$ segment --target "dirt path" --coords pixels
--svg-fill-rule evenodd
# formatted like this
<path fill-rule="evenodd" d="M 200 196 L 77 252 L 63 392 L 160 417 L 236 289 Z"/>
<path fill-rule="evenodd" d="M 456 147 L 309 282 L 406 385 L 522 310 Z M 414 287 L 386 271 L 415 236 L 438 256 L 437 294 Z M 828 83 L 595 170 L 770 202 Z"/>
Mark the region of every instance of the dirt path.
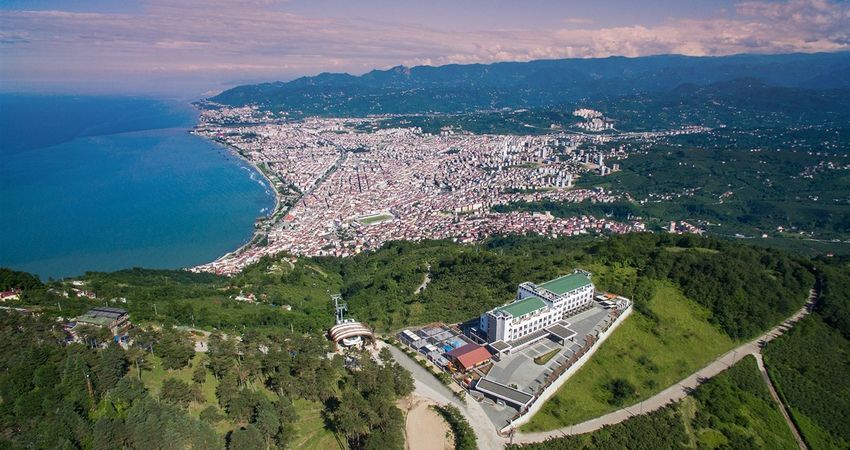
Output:
<path fill-rule="evenodd" d="M 418 286 L 414 293 L 414 294 L 418 294 L 425 289 L 430 282 L 431 281 L 430 272 L 431 267 L 428 263 L 426 272 L 423 276 L 423 280 L 422 283 Z"/>
<path fill-rule="evenodd" d="M 398 402 L 399 406 L 406 414 L 406 424 L 405 428 L 406 440 L 405 450 L 450 450 L 454 447 L 450 437 L 450 427 L 437 412 L 429 407 L 436 403 L 414 394 Z"/>
<path fill-rule="evenodd" d="M 647 399 L 642 402 L 578 424 L 544 432 L 525 433 L 516 432 L 511 440 L 515 443 L 527 443 L 538 442 L 567 435 L 588 433 L 599 429 L 606 425 L 611 425 L 622 422 L 633 416 L 648 413 L 659 409 L 670 403 L 683 399 L 705 379 L 715 376 L 745 356 L 751 354 L 760 356 L 762 342 L 768 342 L 780 336 L 798 321 L 810 313 L 816 299 L 816 293 L 813 289 L 805 306 L 790 317 L 763 335 L 734 349 L 719 357 L 703 368 L 678 383 Z"/>
<path fill-rule="evenodd" d="M 795 424 L 793 423 L 784 403 L 782 402 L 777 393 L 770 378 L 767 373 L 761 353 L 757 353 L 755 356 L 759 370 L 769 390 L 771 396 L 779 408 L 800 449 L 807 450 L 807 447 Z"/>

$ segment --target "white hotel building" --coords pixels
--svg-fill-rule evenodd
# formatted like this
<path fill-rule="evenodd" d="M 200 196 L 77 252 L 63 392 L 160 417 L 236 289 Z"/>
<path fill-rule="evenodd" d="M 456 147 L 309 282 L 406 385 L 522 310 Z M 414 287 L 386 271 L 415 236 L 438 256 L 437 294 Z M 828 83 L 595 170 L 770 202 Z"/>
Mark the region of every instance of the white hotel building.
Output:
<path fill-rule="evenodd" d="M 550 334 L 562 339 L 572 337 L 575 333 L 566 328 L 566 323 L 558 324 L 567 317 L 592 303 L 595 290 L 589 271 L 575 270 L 572 274 L 568 274 L 539 285 L 529 282 L 525 282 L 519 285 L 517 296 L 513 302 L 496 308 L 481 315 L 479 323 L 481 331 L 486 335 L 486 340 L 496 351 L 500 352 L 526 345 Z"/>

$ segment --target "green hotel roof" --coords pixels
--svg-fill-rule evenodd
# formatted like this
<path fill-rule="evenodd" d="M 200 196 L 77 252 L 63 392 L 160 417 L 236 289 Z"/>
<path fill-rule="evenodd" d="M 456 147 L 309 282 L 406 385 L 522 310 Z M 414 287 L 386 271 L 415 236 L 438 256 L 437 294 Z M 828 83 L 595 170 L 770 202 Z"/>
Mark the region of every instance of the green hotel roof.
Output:
<path fill-rule="evenodd" d="M 91 324 L 102 326 L 107 326 L 112 323 L 114 319 L 100 316 L 101 317 L 86 314 L 75 319 L 78 323 Z"/>
<path fill-rule="evenodd" d="M 508 305 L 499 308 L 500 311 L 503 311 L 511 315 L 515 318 L 522 316 L 545 307 L 546 305 L 541 299 L 534 297 L 528 297 L 524 299 L 516 301 Z"/>
<path fill-rule="evenodd" d="M 579 273 L 568 274 L 542 284 L 538 286 L 543 288 L 557 295 L 561 295 L 581 287 L 591 284 L 591 280 L 585 275 L 579 272 Z"/>

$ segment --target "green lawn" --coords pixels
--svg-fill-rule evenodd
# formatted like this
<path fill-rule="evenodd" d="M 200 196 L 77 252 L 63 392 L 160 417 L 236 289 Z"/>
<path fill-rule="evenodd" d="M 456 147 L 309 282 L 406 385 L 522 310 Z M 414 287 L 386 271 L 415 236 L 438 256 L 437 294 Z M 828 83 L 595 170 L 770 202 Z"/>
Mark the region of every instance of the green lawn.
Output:
<path fill-rule="evenodd" d="M 392 219 L 394 216 L 387 214 L 378 214 L 365 217 L 357 220 L 363 225 L 366 226 L 380 222 Z"/>
<path fill-rule="evenodd" d="M 523 432 L 547 430 L 581 422 L 620 408 L 609 403 L 613 395 L 604 387 L 609 381 L 619 378 L 626 379 L 637 391 L 624 404 L 634 404 L 657 393 L 684 378 L 716 357 L 734 347 L 734 341 L 707 321 L 708 311 L 685 297 L 672 285 L 659 282 L 649 306 L 658 317 L 657 323 L 636 311 L 615 331 L 588 362 L 570 379 L 561 388 L 523 428 Z"/>

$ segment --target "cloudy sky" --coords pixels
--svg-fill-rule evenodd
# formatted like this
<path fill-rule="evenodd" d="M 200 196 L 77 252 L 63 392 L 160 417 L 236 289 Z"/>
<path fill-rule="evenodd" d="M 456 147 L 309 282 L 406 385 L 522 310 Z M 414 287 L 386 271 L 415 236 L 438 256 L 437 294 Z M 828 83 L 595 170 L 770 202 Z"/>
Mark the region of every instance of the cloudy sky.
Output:
<path fill-rule="evenodd" d="M 418 1 L 388 0 L 6 0 L 0 1 L 0 91 L 131 92 L 183 92 L 193 96 L 248 81 L 285 80 L 326 71 L 344 71 L 357 74 L 376 68 L 404 65 L 462 63 L 573 57 L 635 56 L 670 53 L 701 55 L 835 51 L 850 50 L 850 0 L 714 0 L 594 1 L 488 0 L 440 0 Z"/>

